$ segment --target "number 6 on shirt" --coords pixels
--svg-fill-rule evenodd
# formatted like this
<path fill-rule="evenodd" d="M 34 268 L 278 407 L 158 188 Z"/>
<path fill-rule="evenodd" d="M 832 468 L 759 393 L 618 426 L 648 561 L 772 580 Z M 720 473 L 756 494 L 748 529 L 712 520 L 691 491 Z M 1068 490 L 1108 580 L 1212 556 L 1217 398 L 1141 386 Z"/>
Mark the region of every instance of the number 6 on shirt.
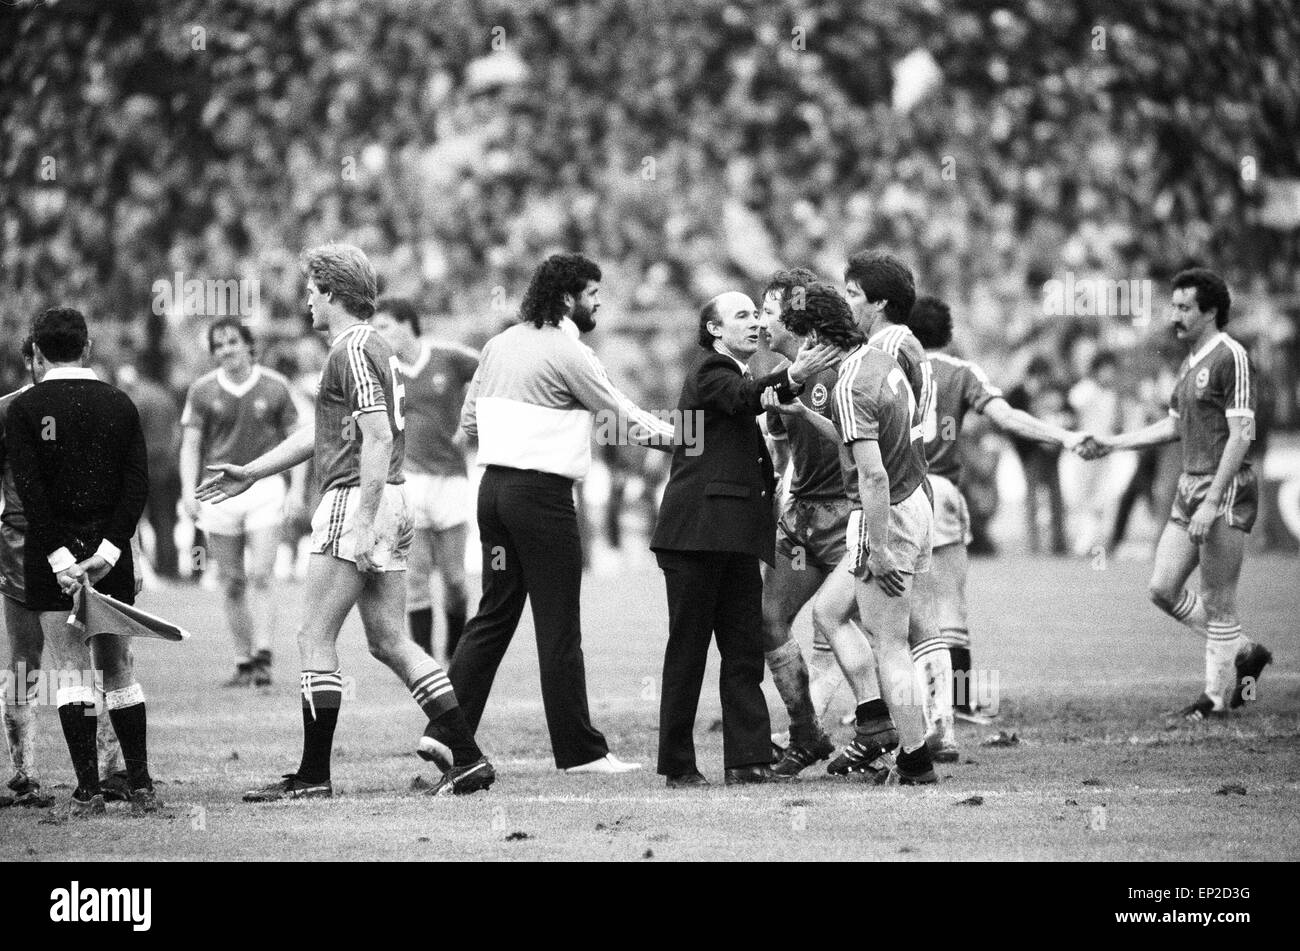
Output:
<path fill-rule="evenodd" d="M 392 407 L 394 425 L 398 431 L 404 431 L 405 425 L 404 405 L 406 390 L 399 369 L 399 362 L 396 355 L 391 355 L 389 359 L 390 369 L 392 375 L 393 395 L 393 409 Z"/>

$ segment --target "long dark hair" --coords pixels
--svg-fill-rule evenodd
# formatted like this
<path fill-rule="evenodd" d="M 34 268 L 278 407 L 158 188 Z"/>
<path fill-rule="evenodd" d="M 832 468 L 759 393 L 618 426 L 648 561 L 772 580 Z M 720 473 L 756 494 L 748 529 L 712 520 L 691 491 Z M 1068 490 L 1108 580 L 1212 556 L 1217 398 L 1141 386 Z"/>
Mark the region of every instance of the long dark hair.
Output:
<path fill-rule="evenodd" d="M 601 270 L 593 261 L 578 253 L 560 253 L 547 258 L 536 270 L 525 293 L 521 306 L 521 319 L 540 327 L 546 324 L 557 325 L 565 313 L 564 295 L 569 294 L 576 298 L 585 289 L 588 282 L 601 280 Z"/>

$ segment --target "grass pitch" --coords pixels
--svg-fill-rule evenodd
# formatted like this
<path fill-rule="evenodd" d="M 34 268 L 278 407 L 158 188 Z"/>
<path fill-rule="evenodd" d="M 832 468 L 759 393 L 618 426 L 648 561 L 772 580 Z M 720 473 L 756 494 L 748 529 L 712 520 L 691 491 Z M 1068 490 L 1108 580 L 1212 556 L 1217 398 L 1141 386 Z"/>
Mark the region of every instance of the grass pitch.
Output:
<path fill-rule="evenodd" d="M 1295 632 L 1300 611 L 1300 562 L 1293 558 L 1248 556 L 1239 599 L 1246 632 L 1272 648 L 1275 658 L 1248 713 L 1223 722 L 1166 730 L 1161 713 L 1191 701 L 1201 690 L 1202 645 L 1146 602 L 1146 562 L 1114 561 L 1098 572 L 1088 560 L 1005 558 L 973 562 L 970 584 L 975 662 L 998 675 L 1000 714 L 995 727 L 960 726 L 961 762 L 940 766 L 941 784 L 925 789 L 876 788 L 829 778 L 819 766 L 797 784 L 727 790 L 721 784 L 721 735 L 708 729 L 719 714 L 714 654 L 696 726 L 700 767 L 717 785 L 704 791 L 667 791 L 654 771 L 658 679 L 667 629 L 662 577 L 643 560 L 631 570 L 585 578 L 583 603 L 586 659 L 593 717 L 620 756 L 645 763 L 644 771 L 616 777 L 567 776 L 554 770 L 542 712 L 531 620 L 527 613 L 498 679 L 479 738 L 497 765 L 499 780 L 490 792 L 460 799 L 427 799 L 411 786 L 433 772 L 412 753 L 423 721 L 401 684 L 367 654 L 355 612 L 340 637 L 343 673 L 355 679 L 336 734 L 333 801 L 245 806 L 239 793 L 296 767 L 301 732 L 293 632 L 302 588 L 286 583 L 276 590 L 284 610 L 273 689 L 221 690 L 230 662 L 218 595 L 189 585 L 145 592 L 140 605 L 173 618 L 196 633 L 188 643 L 139 642 L 135 649 L 149 707 L 152 765 L 168 808 L 161 816 L 134 818 L 117 805 L 105 817 L 60 824 L 41 822 L 49 810 L 0 809 L 0 860 L 275 859 L 857 860 L 1294 860 L 1300 856 L 1300 683 Z M 54 709 L 38 711 L 43 778 L 64 799 L 73 780 Z M 979 745 L 999 729 L 1018 735 L 1014 746 Z M 774 728 L 784 728 L 784 710 L 768 683 Z M 807 646 L 807 619 L 795 628 Z"/>

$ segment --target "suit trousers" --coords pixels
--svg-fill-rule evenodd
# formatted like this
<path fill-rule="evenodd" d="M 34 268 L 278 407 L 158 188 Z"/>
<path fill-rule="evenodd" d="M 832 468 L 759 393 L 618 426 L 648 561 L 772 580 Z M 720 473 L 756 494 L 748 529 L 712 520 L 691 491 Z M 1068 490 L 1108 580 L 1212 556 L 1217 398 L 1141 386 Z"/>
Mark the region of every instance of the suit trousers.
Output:
<path fill-rule="evenodd" d="M 536 634 L 544 709 L 557 768 L 566 768 L 597 760 L 609 752 L 605 737 L 591 724 L 581 643 L 580 607 L 582 552 L 574 504 L 572 480 L 555 474 L 488 466 L 480 483 L 477 514 L 482 554 L 482 595 L 476 615 L 467 623 L 447 672 L 470 728 L 477 730 L 496 674 L 522 615 L 525 599 L 531 602 Z"/>
<path fill-rule="evenodd" d="M 724 764 L 726 768 L 769 763 L 771 757 L 769 712 L 761 686 L 765 670 L 761 628 L 762 577 L 757 556 L 731 552 L 657 550 L 657 560 L 665 575 L 669 614 L 669 628 L 661 690 L 658 773 L 670 776 L 696 771 L 693 731 L 710 643 L 715 636 L 721 658 L 719 686 L 723 719 Z"/>

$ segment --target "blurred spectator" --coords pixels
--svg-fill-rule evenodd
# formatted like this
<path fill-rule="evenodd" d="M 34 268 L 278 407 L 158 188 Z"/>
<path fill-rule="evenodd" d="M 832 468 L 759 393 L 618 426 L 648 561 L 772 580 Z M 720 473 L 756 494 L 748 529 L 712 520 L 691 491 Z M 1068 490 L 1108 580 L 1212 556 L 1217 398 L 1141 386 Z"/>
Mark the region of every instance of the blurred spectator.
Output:
<path fill-rule="evenodd" d="M 152 565 L 156 574 L 164 578 L 175 579 L 178 575 L 178 556 L 175 537 L 181 488 L 179 469 L 180 412 L 174 399 L 163 387 L 139 373 L 133 364 L 125 363 L 117 369 L 116 383 L 132 400 L 138 411 L 147 446 L 149 477 L 149 493 L 145 515 L 153 534 Z"/>
<path fill-rule="evenodd" d="M 1122 419 L 1118 382 L 1119 362 L 1115 354 L 1107 350 L 1099 350 L 1091 357 L 1086 375 L 1072 386 L 1068 395 L 1068 404 L 1075 417 L 1078 428 L 1097 435 L 1112 435 L 1120 430 Z M 1077 535 L 1076 554 L 1089 554 L 1105 544 L 1111 506 L 1111 486 L 1114 476 L 1114 458 L 1110 456 L 1074 467 Z"/>
<path fill-rule="evenodd" d="M 1065 512 L 1059 470 L 1061 448 L 1012 436 L 1011 441 L 1020 459 L 1026 482 L 1025 510 L 1028 547 L 1034 554 L 1041 553 L 1040 530 L 1040 505 L 1046 500 L 1051 554 L 1060 555 L 1068 553 L 1065 531 Z M 1067 428 L 1074 428 L 1064 387 L 1059 383 L 1051 360 L 1040 354 L 1031 359 L 1023 382 L 1008 391 L 1006 399 L 1011 406 Z"/>

